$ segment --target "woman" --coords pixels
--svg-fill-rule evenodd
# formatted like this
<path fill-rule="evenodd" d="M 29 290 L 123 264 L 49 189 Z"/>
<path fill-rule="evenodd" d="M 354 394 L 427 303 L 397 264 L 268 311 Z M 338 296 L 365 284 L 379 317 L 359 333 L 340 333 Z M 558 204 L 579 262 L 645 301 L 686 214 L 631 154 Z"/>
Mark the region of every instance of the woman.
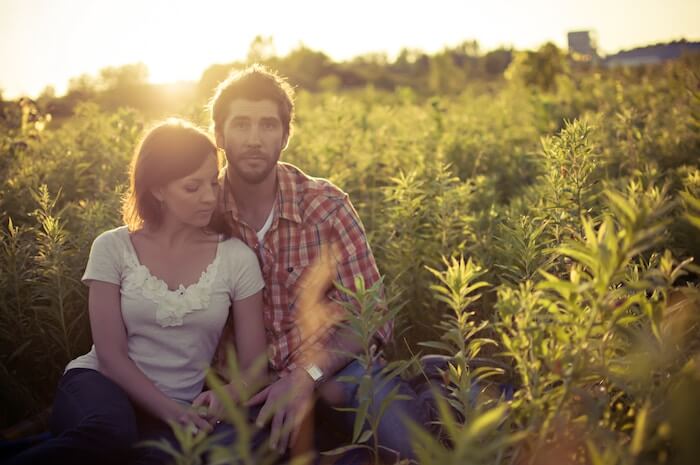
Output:
<path fill-rule="evenodd" d="M 149 438 L 168 437 L 170 429 L 166 422 L 177 422 L 194 430 L 211 430 L 221 414 L 221 407 L 211 392 L 201 393 L 206 370 L 211 361 L 231 307 L 240 364 L 244 369 L 265 352 L 261 289 L 264 284 L 255 254 L 236 238 L 223 240 L 207 228 L 217 203 L 218 160 L 216 147 L 207 135 L 186 122 L 170 120 L 148 131 L 136 152 L 132 163 L 130 189 L 123 206 L 124 226 L 102 233 L 93 243 L 83 280 L 89 287 L 89 317 L 94 344 L 90 352 L 70 362 L 59 384 L 51 420 L 53 438 L 15 458 L 12 463 L 91 463 L 125 463 L 134 452 L 130 450 L 134 443 Z M 207 414 L 198 414 L 192 403 L 209 407 Z M 151 463 L 148 457 L 140 456 L 138 463 Z M 227 389 L 235 397 L 236 387 L 228 384 Z"/>

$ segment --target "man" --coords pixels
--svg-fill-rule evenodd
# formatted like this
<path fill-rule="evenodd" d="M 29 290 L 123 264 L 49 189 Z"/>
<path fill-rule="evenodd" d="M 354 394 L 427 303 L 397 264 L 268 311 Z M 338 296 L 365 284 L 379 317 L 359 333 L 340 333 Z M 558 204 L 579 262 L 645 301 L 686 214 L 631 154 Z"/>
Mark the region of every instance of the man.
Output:
<path fill-rule="evenodd" d="M 282 452 L 297 440 L 302 419 L 309 413 L 316 390 L 326 390 L 338 376 L 361 376 L 363 367 L 347 353 L 358 353 L 361 347 L 348 331 L 333 324 L 345 310 L 334 301 L 348 300 L 328 281 L 323 289 L 324 307 L 332 315 L 309 331 L 302 323 L 304 309 L 299 297 L 305 287 L 314 286 L 307 275 L 327 250 L 333 249 L 333 280 L 354 291 L 356 277 L 362 277 L 367 288 L 378 282 L 380 277 L 361 222 L 346 194 L 326 180 L 309 177 L 296 167 L 278 161 L 291 136 L 294 114 L 293 91 L 286 81 L 257 64 L 229 77 L 218 88 L 211 106 L 217 145 L 226 152 L 227 166 L 221 177 L 220 202 L 226 230 L 246 242 L 258 255 L 266 285 L 264 292 L 264 318 L 268 343 L 269 365 L 279 378 L 252 399 L 249 404 L 263 403 L 258 422 L 273 412 L 270 437 L 271 444 Z M 384 414 L 378 437 L 382 445 L 397 451 L 403 456 L 412 456 L 406 427 L 398 417 L 405 413 L 419 422 L 418 415 L 406 410 L 406 402 L 398 402 Z M 356 406 L 355 391 L 346 383 L 334 383 L 342 388 L 336 406 Z M 392 326 L 390 320 L 373 335 L 376 345 L 380 347 L 390 341 Z M 407 385 L 395 380 L 403 394 L 412 394 Z M 374 393 L 375 406 L 379 406 L 385 391 Z M 276 411 L 279 401 L 291 394 L 293 398 Z"/>

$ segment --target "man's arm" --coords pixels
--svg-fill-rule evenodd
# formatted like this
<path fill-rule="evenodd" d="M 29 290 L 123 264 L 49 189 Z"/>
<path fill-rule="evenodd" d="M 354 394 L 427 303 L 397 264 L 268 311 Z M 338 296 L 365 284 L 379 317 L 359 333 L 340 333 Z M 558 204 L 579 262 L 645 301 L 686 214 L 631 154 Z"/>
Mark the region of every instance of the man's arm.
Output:
<path fill-rule="evenodd" d="M 360 354 L 364 346 L 353 331 L 338 324 L 347 319 L 348 308 L 356 314 L 360 313 L 359 303 L 333 286 L 334 281 L 353 293 L 357 291 L 355 279 L 362 276 L 366 290 L 379 283 L 379 302 L 375 302 L 375 311 L 386 311 L 386 304 L 380 275 L 359 217 L 346 195 L 334 216 L 329 246 L 322 251 L 320 258 L 303 278 L 306 283 L 302 286 L 303 292 L 297 300 L 298 325 L 302 334 L 301 341 L 308 341 L 296 352 L 287 368 L 288 372 L 313 364 L 322 370 L 324 379 L 328 379 L 354 359 L 353 354 Z M 385 345 L 390 341 L 393 325 L 393 321 L 386 321 L 378 327 L 372 339 L 376 349 Z"/>
<path fill-rule="evenodd" d="M 311 267 L 301 279 L 305 280 L 304 290 L 297 298 L 297 324 L 300 330 L 302 341 L 309 341 L 292 355 L 292 360 L 286 370 L 288 374 L 249 400 L 249 405 L 265 402 L 257 420 L 262 424 L 275 410 L 275 405 L 282 397 L 287 399 L 285 408 L 276 410 L 272 419 L 271 432 L 271 445 L 283 452 L 289 443 L 294 444 L 302 420 L 311 408 L 315 384 L 305 367 L 314 364 L 323 372 L 324 379 L 328 379 L 353 360 L 352 354 L 359 354 L 364 347 L 353 332 L 347 328 L 339 327 L 338 323 L 346 319 L 346 308 L 332 300 L 339 300 L 357 304 L 333 287 L 333 280 L 353 292 L 357 291 L 354 278 L 361 275 L 368 289 L 381 279 L 361 222 L 357 214 L 346 196 L 335 212 L 330 236 L 326 242 L 330 246 L 321 253 L 319 263 Z M 382 346 L 391 338 L 392 322 L 388 320 L 373 336 Z M 323 394 L 327 387 L 332 393 L 332 388 L 325 385 L 319 390 Z M 357 305 L 352 310 L 359 313 Z"/>

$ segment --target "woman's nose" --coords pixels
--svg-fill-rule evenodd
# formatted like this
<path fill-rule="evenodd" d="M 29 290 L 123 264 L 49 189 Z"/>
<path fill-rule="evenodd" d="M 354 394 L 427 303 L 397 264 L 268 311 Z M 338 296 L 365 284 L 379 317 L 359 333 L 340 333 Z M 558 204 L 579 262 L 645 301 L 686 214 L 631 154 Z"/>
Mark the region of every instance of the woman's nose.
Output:
<path fill-rule="evenodd" d="M 202 202 L 209 204 L 211 203 L 215 203 L 217 199 L 217 187 L 219 186 L 209 186 L 209 187 L 205 189 L 202 199 Z"/>

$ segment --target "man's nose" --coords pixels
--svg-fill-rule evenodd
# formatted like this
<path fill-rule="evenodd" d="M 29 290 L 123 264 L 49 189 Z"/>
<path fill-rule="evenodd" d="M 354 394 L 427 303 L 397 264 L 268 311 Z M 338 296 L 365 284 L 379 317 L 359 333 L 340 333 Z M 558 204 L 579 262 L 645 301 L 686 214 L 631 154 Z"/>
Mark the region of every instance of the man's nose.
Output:
<path fill-rule="evenodd" d="M 250 130 L 248 136 L 247 144 L 254 147 L 262 145 L 260 135 L 260 131 L 257 125 L 253 125 Z"/>

